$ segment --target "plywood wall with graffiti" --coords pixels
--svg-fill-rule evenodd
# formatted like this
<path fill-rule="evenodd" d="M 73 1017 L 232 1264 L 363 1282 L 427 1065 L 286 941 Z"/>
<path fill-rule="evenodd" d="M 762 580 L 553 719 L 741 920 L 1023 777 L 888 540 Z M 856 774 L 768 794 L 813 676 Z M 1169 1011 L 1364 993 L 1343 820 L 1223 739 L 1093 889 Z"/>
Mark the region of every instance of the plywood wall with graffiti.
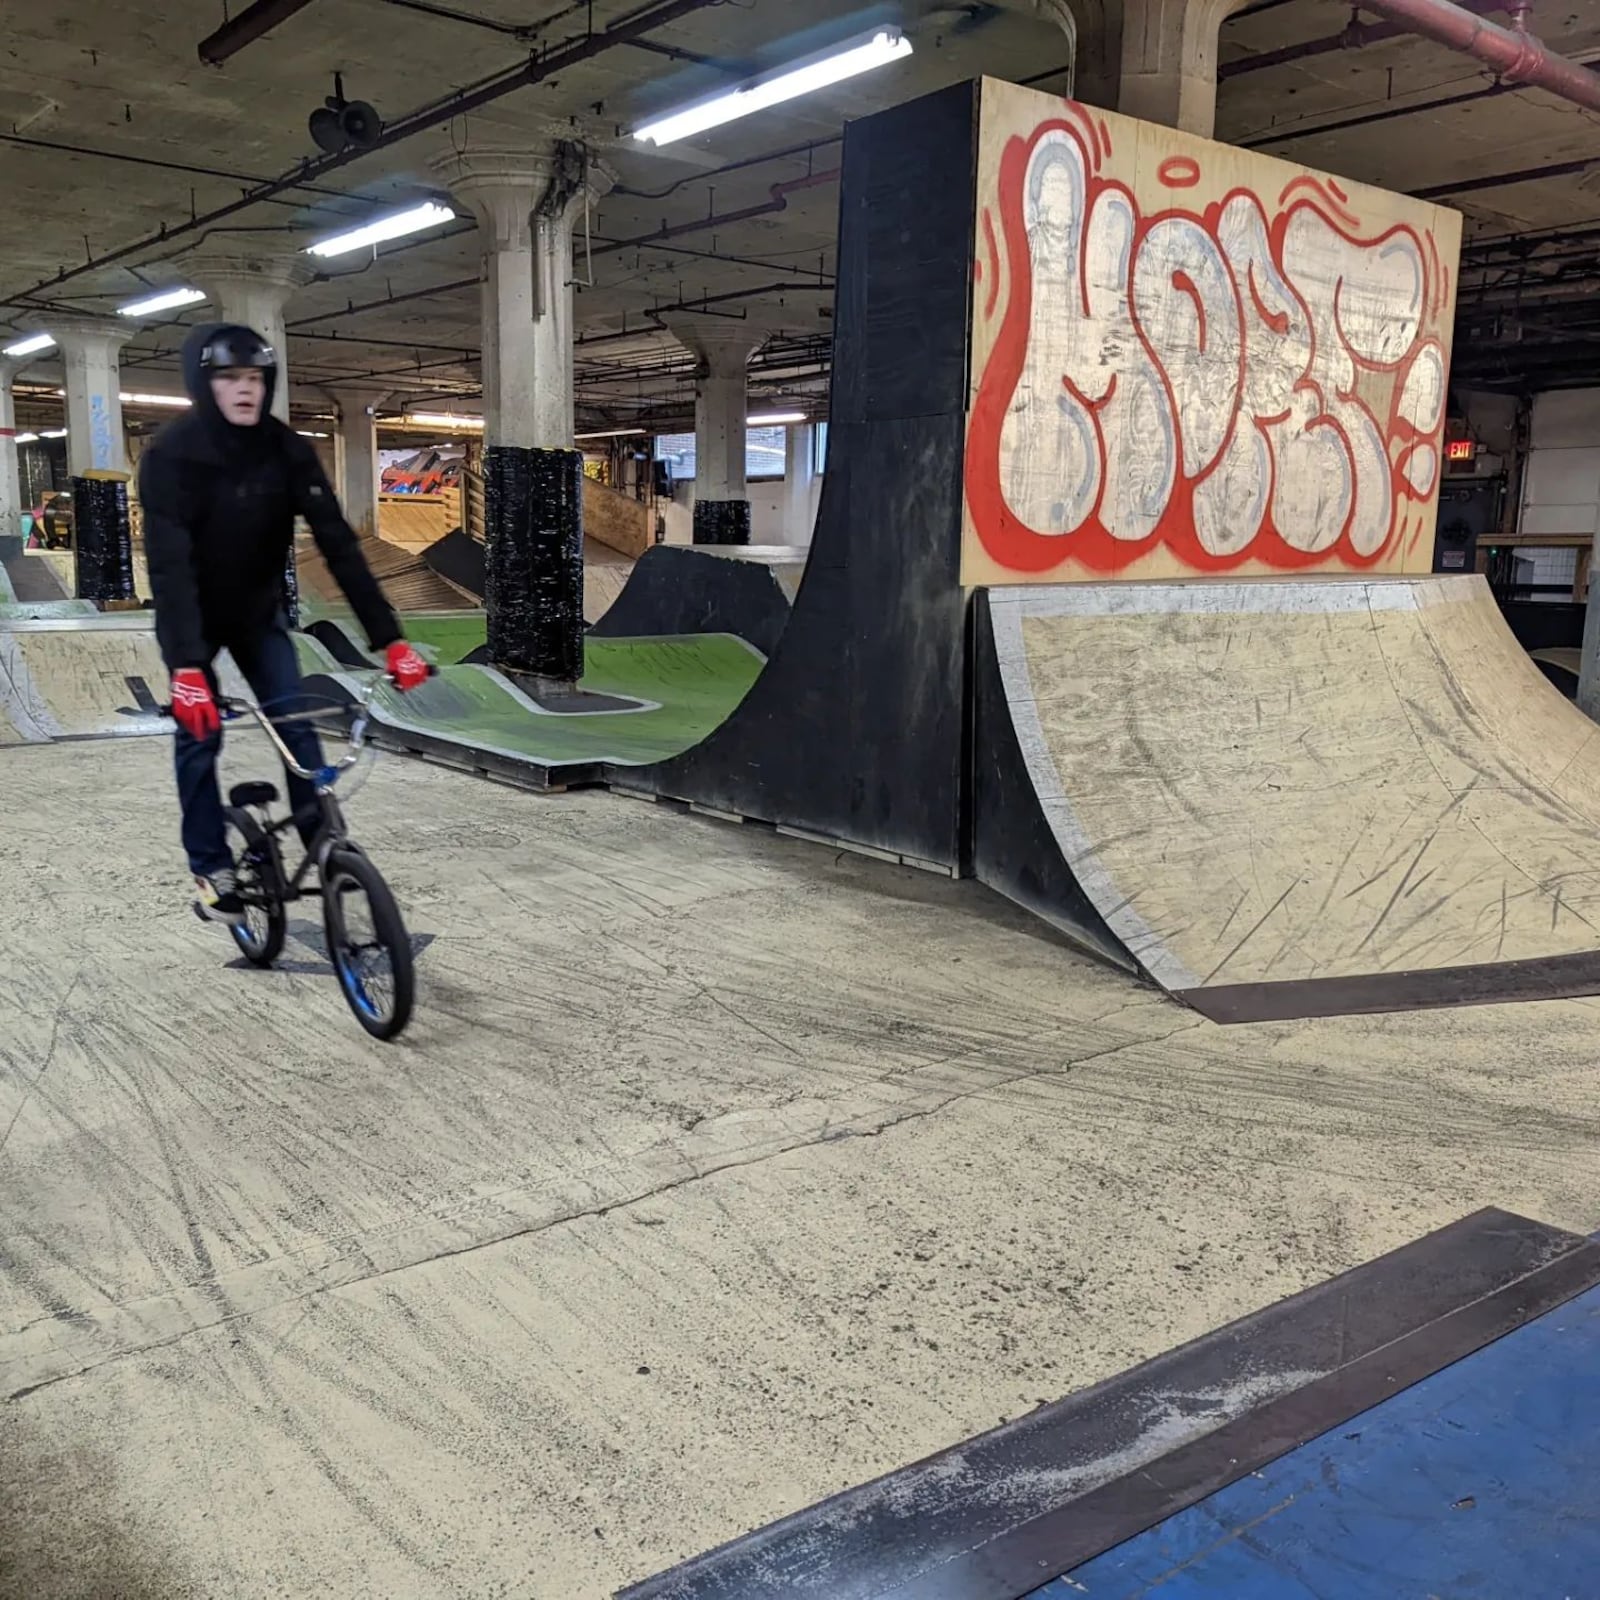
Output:
<path fill-rule="evenodd" d="M 968 584 L 1295 573 L 1430 571 L 1461 224 L 1458 213 L 992 80 L 984 83 L 963 577 Z"/>

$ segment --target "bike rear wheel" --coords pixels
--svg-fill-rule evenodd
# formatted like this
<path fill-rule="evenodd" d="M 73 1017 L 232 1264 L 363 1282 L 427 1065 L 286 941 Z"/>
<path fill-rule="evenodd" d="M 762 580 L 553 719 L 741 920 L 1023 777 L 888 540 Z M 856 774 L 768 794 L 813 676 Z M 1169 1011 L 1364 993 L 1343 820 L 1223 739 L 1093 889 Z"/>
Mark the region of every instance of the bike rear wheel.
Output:
<path fill-rule="evenodd" d="M 276 844 L 247 809 L 233 808 L 226 812 L 229 842 L 235 858 L 238 891 L 246 906 L 246 922 L 229 930 L 242 953 L 255 966 L 270 967 L 282 953 L 286 941 L 287 916 L 281 892 L 282 868 Z"/>
<path fill-rule="evenodd" d="M 365 1030 L 377 1039 L 392 1040 L 406 1027 L 413 1009 L 415 985 L 411 940 L 393 896 L 375 865 L 358 850 L 346 848 L 330 853 L 323 874 L 324 921 L 329 955 L 350 1008 Z"/>

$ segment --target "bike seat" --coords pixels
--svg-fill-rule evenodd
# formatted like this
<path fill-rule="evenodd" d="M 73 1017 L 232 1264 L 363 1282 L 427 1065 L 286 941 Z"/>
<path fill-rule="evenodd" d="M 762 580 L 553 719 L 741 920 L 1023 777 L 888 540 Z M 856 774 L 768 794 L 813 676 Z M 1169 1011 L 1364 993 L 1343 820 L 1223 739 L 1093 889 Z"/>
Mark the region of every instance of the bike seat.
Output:
<path fill-rule="evenodd" d="M 279 796 L 276 786 L 268 782 L 250 782 L 234 786 L 230 792 L 230 803 L 235 807 L 264 807 L 277 801 Z"/>

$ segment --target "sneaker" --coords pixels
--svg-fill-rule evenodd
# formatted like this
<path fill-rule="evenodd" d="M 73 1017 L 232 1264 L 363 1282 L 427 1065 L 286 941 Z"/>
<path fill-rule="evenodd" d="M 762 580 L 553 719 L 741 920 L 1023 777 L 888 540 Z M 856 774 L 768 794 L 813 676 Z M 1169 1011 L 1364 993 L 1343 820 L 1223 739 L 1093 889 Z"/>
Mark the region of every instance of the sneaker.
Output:
<path fill-rule="evenodd" d="M 208 878 L 196 875 L 194 880 L 197 896 L 196 909 L 203 919 L 222 923 L 231 926 L 242 926 L 246 919 L 244 905 L 238 894 L 236 876 L 232 868 L 218 871 Z"/>

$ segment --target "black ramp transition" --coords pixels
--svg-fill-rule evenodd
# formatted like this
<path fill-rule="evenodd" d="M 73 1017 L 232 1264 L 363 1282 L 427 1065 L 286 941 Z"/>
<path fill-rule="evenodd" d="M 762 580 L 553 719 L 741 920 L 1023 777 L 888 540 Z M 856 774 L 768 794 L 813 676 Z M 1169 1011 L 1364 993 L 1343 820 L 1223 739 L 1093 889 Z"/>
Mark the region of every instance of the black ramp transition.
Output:
<path fill-rule="evenodd" d="M 1487 1209 L 1325 1284 L 939 1455 L 823 1503 L 620 1593 L 619 1600 L 1016 1600 L 1599 1283 L 1600 1243 L 1500 1211 Z"/>
<path fill-rule="evenodd" d="M 423 551 L 422 560 L 428 568 L 458 588 L 482 600 L 486 591 L 486 553 L 484 545 L 475 540 L 463 529 L 457 528 Z"/>
<path fill-rule="evenodd" d="M 974 737 L 972 770 L 973 876 L 1052 925 L 1092 953 L 1136 975 L 1142 970 L 1082 889 L 1052 832 L 1019 745 L 1015 721 L 1000 677 L 987 592 L 978 593 L 973 616 Z"/>
<path fill-rule="evenodd" d="M 728 554 L 711 547 L 655 545 L 640 557 L 616 601 L 589 631 L 592 637 L 630 638 L 724 632 L 742 638 L 768 658 L 774 653 L 789 622 L 792 606 L 779 577 L 779 568 L 805 558 L 801 551 L 773 552 L 787 558 L 787 562 L 750 558 L 750 547 L 728 547 Z"/>
<path fill-rule="evenodd" d="M 975 236 L 977 85 L 967 83 L 847 126 L 844 150 L 829 461 L 814 544 L 790 622 L 767 668 L 732 719 L 694 750 L 657 767 L 608 770 L 612 786 L 663 795 L 873 848 L 952 871 L 961 866 L 965 605 L 959 581 L 972 241 Z"/>

